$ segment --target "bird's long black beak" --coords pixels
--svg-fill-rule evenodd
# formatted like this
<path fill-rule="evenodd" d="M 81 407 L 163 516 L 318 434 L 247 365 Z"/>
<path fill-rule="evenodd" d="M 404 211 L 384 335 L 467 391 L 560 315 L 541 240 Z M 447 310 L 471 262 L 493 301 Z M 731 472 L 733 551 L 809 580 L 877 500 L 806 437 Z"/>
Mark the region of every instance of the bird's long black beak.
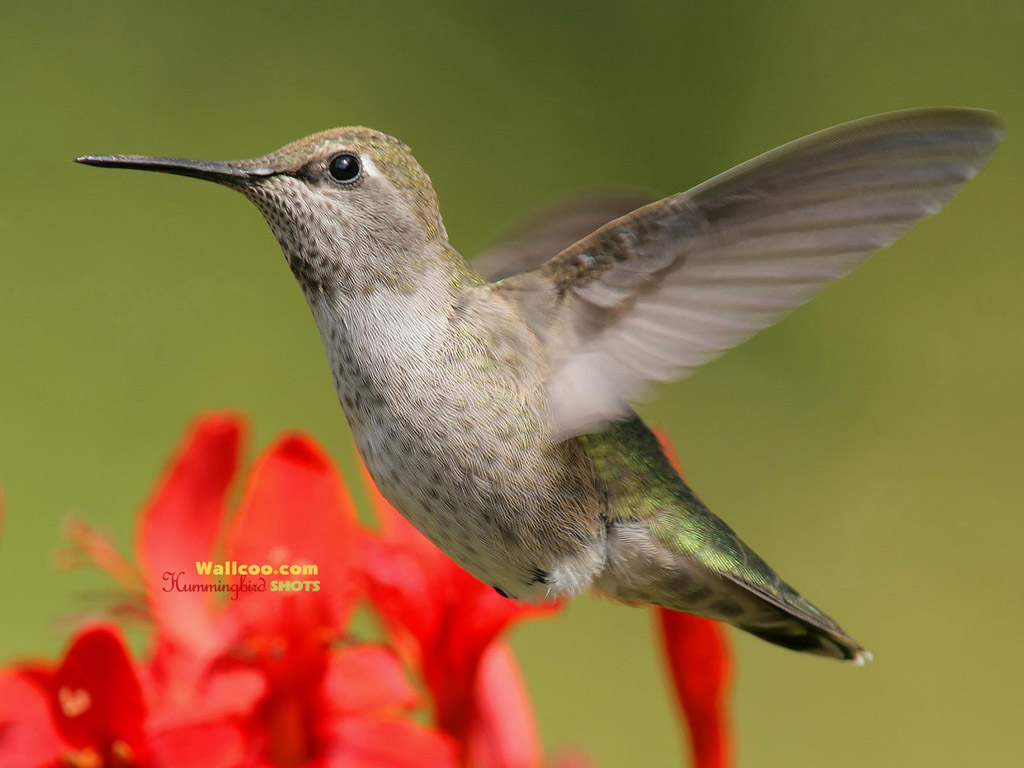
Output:
<path fill-rule="evenodd" d="M 181 175 L 233 185 L 247 184 L 273 175 L 277 172 L 273 168 L 257 167 L 248 167 L 230 162 L 190 160 L 186 159 L 129 155 L 87 155 L 76 158 L 76 162 L 101 167 L 122 168 L 154 171 Z"/>

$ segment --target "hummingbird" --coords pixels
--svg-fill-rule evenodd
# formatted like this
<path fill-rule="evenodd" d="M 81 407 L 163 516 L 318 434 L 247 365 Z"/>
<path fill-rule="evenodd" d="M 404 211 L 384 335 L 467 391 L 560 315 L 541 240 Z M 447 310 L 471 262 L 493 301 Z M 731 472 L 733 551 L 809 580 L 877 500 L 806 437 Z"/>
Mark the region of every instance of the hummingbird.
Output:
<path fill-rule="evenodd" d="M 985 164 L 1005 133 L 996 114 L 974 109 L 932 108 L 883 114 L 820 131 L 759 156 L 689 190 L 594 224 L 585 217 L 547 239 L 573 234 L 570 243 L 533 255 L 499 279 L 489 281 L 451 246 L 430 179 L 401 140 L 365 127 L 346 127 L 315 134 L 255 159 L 223 162 L 129 155 L 92 155 L 76 158 L 87 165 L 159 171 L 213 181 L 241 192 L 259 209 L 275 235 L 316 322 L 343 410 L 370 475 L 394 507 L 458 564 L 508 598 L 541 601 L 591 590 L 629 604 L 651 604 L 720 620 L 786 648 L 863 664 L 871 654 L 786 582 L 703 503 L 673 468 L 657 438 L 632 409 L 653 382 L 680 378 L 774 322 L 905 233 L 917 220 L 935 213 Z"/>

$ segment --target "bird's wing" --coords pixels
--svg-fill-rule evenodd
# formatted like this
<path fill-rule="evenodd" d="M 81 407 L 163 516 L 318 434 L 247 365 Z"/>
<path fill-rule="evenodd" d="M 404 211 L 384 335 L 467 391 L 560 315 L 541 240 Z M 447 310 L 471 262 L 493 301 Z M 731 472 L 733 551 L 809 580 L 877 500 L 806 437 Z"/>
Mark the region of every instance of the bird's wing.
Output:
<path fill-rule="evenodd" d="M 624 189 L 608 189 L 588 192 L 539 207 L 519 222 L 497 242 L 473 258 L 473 266 L 486 280 L 495 281 L 538 268 L 556 254 L 593 232 L 607 222 L 629 213 L 653 201 L 656 196 L 638 190 Z"/>
<path fill-rule="evenodd" d="M 770 325 L 864 261 L 874 251 L 897 240 L 919 219 L 935 213 L 984 165 L 1004 134 L 1000 119 L 991 112 L 967 109 L 941 108 L 888 113 L 828 129 L 773 150 L 681 194 L 653 203 L 612 221 L 533 271 L 501 282 L 496 288 L 514 301 L 547 344 L 550 358 L 549 400 L 553 425 L 562 438 L 589 432 L 628 413 L 628 402 L 642 396 L 646 383 L 680 377 Z"/>

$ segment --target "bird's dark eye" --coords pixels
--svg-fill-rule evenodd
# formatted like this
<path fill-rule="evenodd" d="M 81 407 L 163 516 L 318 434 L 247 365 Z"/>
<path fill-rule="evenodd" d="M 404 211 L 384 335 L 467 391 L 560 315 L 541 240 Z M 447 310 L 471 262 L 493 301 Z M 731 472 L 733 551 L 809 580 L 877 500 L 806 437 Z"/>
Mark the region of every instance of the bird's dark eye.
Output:
<path fill-rule="evenodd" d="M 358 159 L 355 155 L 348 153 L 343 153 L 335 156 L 329 161 L 328 170 L 333 179 L 339 182 L 348 183 L 352 182 L 359 178 L 361 171 L 360 163 Z"/>

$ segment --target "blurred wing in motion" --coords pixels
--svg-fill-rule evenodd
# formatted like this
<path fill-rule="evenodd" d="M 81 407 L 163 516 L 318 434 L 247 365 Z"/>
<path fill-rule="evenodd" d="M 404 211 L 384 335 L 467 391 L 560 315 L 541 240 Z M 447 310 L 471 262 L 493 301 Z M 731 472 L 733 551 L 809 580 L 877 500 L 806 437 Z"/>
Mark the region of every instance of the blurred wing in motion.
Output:
<path fill-rule="evenodd" d="M 609 189 L 589 192 L 542 206 L 529 214 L 496 243 L 473 259 L 473 266 L 489 281 L 496 281 L 538 268 L 553 255 L 561 252 L 608 222 L 631 212 L 653 201 L 655 196 L 638 190 L 622 189 Z"/>
<path fill-rule="evenodd" d="M 552 420 L 561 438 L 589 432 L 629 413 L 627 402 L 643 395 L 646 383 L 682 376 L 773 323 L 864 261 L 872 252 L 897 240 L 919 219 L 935 213 L 984 165 L 1004 134 L 999 117 L 987 111 L 941 108 L 889 113 L 831 128 L 773 150 L 683 193 L 646 206 L 610 222 L 532 272 L 505 280 L 499 287 L 520 309 L 547 345 L 551 367 L 549 391 Z"/>

